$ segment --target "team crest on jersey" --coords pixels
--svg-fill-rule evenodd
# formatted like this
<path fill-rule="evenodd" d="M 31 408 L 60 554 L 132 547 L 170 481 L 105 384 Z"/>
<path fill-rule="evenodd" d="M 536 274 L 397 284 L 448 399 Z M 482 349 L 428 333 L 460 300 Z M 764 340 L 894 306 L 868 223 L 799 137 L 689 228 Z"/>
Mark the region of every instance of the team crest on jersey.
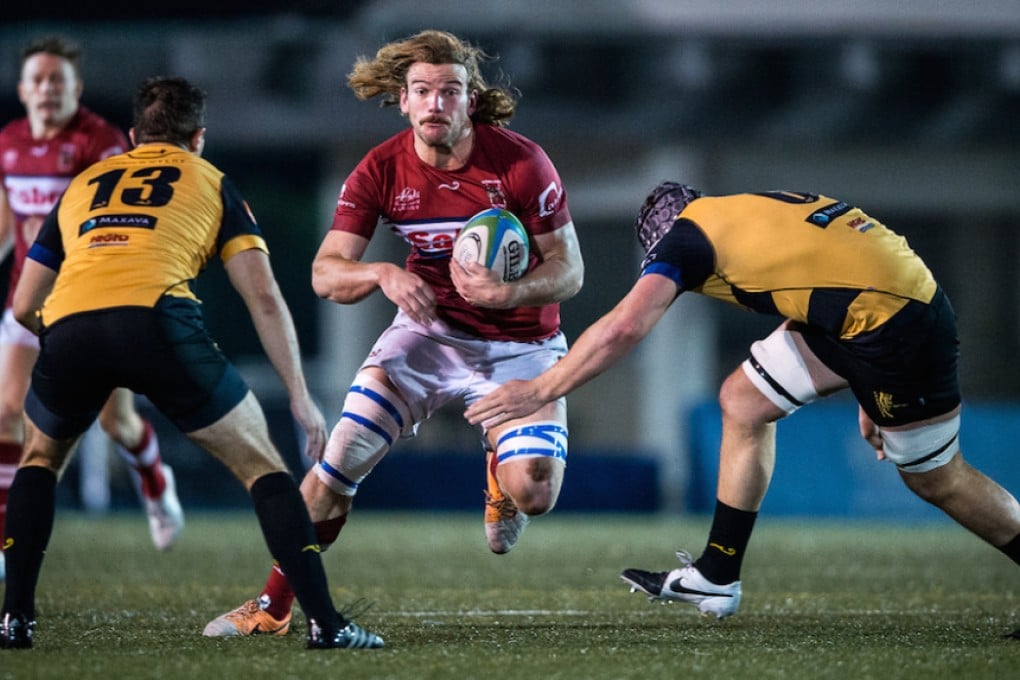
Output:
<path fill-rule="evenodd" d="M 893 410 L 908 405 L 903 403 L 897 403 L 892 394 L 880 391 L 874 391 L 873 396 L 875 404 L 882 416 L 889 419 L 893 418 Z"/>
<path fill-rule="evenodd" d="M 10 172 L 17 162 L 18 157 L 18 153 L 16 149 L 9 149 L 4 152 L 2 160 L 3 168 L 5 172 Z"/>
<path fill-rule="evenodd" d="M 495 208 L 505 209 L 507 206 L 507 200 L 503 190 L 501 180 L 496 179 L 494 180 L 482 180 L 482 184 L 488 195 L 490 205 Z"/>
<path fill-rule="evenodd" d="M 64 173 L 68 173 L 72 172 L 74 168 L 75 152 L 75 146 L 72 144 L 61 144 L 58 150 L 57 159 L 57 167 L 59 172 Z"/>
<path fill-rule="evenodd" d="M 394 197 L 393 206 L 393 212 L 395 213 L 416 211 L 421 207 L 421 198 L 419 190 L 408 187 L 404 187 L 399 194 Z"/>

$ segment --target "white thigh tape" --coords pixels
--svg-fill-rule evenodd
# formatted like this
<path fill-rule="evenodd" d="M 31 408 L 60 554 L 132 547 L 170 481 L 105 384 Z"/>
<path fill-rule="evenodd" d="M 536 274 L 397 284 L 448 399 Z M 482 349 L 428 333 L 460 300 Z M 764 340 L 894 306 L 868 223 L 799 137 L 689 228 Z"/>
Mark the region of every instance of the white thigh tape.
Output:
<path fill-rule="evenodd" d="M 807 403 L 814 401 L 818 396 L 808 370 L 793 340 L 792 334 L 780 328 L 764 339 L 753 343 L 751 347 L 751 357 L 743 362 L 742 366 L 746 375 L 759 391 L 788 415 Z"/>
<path fill-rule="evenodd" d="M 880 430 L 884 445 L 885 456 L 904 472 L 926 472 L 946 464 L 959 452 L 959 437 L 960 417 L 958 414 L 948 420 L 911 429 L 905 429 L 892 431 Z"/>
<path fill-rule="evenodd" d="M 347 394 L 340 419 L 332 431 L 322 460 L 315 468 L 316 475 L 330 488 L 340 494 L 351 496 L 355 494 L 359 484 L 386 453 L 410 421 L 408 410 L 400 397 L 380 382 L 364 374 L 359 374 Z"/>

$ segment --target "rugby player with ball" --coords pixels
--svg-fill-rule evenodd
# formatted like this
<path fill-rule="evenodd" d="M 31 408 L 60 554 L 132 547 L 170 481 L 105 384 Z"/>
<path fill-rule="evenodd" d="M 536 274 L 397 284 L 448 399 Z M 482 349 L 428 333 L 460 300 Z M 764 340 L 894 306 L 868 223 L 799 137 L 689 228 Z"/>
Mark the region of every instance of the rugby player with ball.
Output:
<path fill-rule="evenodd" d="M 301 488 L 323 550 L 334 542 L 347 520 L 359 486 L 400 437 L 414 437 L 420 425 L 445 404 L 455 400 L 470 404 L 509 380 L 533 378 L 562 358 L 568 347 L 559 326 L 559 303 L 577 294 L 583 282 L 583 262 L 562 183 L 551 161 L 536 143 L 505 128 L 517 105 L 509 89 L 487 85 L 479 69 L 486 53 L 449 33 L 430 30 L 383 46 L 373 58 L 359 57 L 347 81 L 359 99 L 382 97 L 384 105 L 396 105 L 411 125 L 369 151 L 343 183 L 332 224 L 313 263 L 312 284 L 319 297 L 340 304 L 353 304 L 378 291 L 397 307 L 396 315 L 356 374 L 322 457 L 307 473 Z M 523 418 L 492 428 L 477 428 L 486 453 L 485 533 L 490 551 L 502 555 L 513 548 L 530 517 L 550 511 L 558 498 L 567 460 L 566 402 L 560 398 Z M 474 215 L 498 209 L 497 222 L 514 216 L 527 234 L 516 246 L 524 274 L 511 278 L 474 261 L 452 258 L 456 237 L 466 223 L 488 220 Z M 260 596 L 208 623 L 207 636 L 249 635 L 258 632 L 286 633 L 294 597 L 284 573 L 274 566 Z M 404 264 L 362 260 L 378 226 L 404 239 L 411 250 Z M 440 497 L 447 490 L 437 484 L 430 491 Z"/>

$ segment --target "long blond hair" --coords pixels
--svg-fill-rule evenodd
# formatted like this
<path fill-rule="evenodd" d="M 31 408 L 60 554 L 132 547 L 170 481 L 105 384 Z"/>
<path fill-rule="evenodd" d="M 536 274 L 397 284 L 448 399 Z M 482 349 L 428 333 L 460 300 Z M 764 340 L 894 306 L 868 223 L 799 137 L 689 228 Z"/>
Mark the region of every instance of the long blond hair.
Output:
<path fill-rule="evenodd" d="M 426 30 L 406 39 L 389 43 L 380 48 L 373 59 L 359 56 L 347 78 L 347 83 L 359 99 L 366 100 L 381 95 L 383 106 L 399 105 L 401 89 L 406 86 L 406 78 L 409 68 L 416 63 L 439 64 L 460 64 L 467 70 L 469 90 L 477 92 L 477 105 L 471 119 L 475 122 L 506 126 L 514 114 L 517 102 L 516 96 L 506 87 L 490 86 L 481 74 L 480 63 L 493 59 L 482 50 L 445 31 Z"/>

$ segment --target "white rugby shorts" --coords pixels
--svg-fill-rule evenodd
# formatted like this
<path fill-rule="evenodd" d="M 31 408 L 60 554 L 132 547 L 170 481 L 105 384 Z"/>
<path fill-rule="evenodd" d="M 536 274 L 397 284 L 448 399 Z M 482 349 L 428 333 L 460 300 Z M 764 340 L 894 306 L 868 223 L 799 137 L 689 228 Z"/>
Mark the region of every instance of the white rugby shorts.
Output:
<path fill-rule="evenodd" d="M 15 318 L 11 308 L 6 308 L 0 321 L 0 345 L 21 345 L 39 350 L 39 344 L 38 337 L 18 322 Z"/>
<path fill-rule="evenodd" d="M 443 321 L 437 319 L 428 326 L 415 322 L 400 310 L 391 324 L 379 337 L 361 367 L 381 367 L 407 403 L 413 422 L 410 428 L 405 427 L 405 436 L 414 436 L 418 426 L 451 400 L 461 398 L 467 406 L 511 379 L 527 380 L 535 377 L 556 363 L 568 351 L 565 336 L 560 332 L 547 339 L 531 341 L 500 341 L 483 339 L 451 328 Z"/>

